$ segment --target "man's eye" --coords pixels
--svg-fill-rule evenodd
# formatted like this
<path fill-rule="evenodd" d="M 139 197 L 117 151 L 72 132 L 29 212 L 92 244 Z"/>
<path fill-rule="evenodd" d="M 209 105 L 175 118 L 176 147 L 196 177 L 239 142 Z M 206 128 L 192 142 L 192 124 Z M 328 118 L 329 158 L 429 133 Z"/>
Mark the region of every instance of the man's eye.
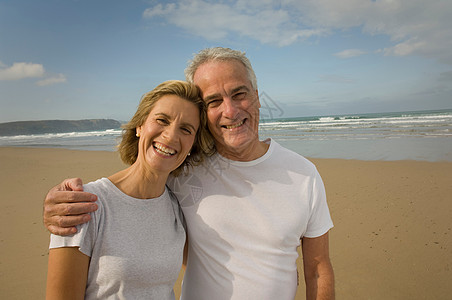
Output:
<path fill-rule="evenodd" d="M 233 98 L 236 100 L 243 100 L 246 96 L 246 92 L 240 92 L 235 94 L 234 94 Z"/>
<path fill-rule="evenodd" d="M 212 100 L 207 103 L 207 106 L 210 107 L 216 107 L 220 105 L 221 103 L 221 99 L 214 99 L 216 100 Z"/>

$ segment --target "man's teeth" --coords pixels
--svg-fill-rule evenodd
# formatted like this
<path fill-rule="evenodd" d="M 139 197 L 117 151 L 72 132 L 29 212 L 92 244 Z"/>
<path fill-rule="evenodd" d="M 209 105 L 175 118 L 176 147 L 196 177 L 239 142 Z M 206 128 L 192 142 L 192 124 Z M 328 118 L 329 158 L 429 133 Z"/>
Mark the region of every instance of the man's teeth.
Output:
<path fill-rule="evenodd" d="M 233 125 L 228 125 L 224 126 L 227 128 L 225 129 L 231 129 L 239 127 L 242 125 L 243 125 L 243 121 L 240 122 Z"/>
<path fill-rule="evenodd" d="M 158 153 L 165 155 L 173 155 L 177 152 L 175 150 L 168 148 L 160 144 L 154 144 L 154 147 Z"/>

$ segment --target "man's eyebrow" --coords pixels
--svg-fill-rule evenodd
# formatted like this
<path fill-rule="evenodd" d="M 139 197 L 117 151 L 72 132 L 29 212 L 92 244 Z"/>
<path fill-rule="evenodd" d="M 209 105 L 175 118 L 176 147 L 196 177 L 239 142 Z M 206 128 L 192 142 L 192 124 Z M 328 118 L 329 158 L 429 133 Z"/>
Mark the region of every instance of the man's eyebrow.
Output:
<path fill-rule="evenodd" d="M 242 85 L 242 86 L 237 87 L 232 90 L 231 93 L 232 94 L 233 94 L 242 90 L 246 90 L 248 92 L 250 91 L 248 87 L 246 85 Z"/>
<path fill-rule="evenodd" d="M 230 94 L 234 94 L 242 90 L 249 92 L 251 90 L 245 85 L 241 85 L 243 86 L 239 86 L 231 90 Z M 205 97 L 202 99 L 206 102 L 210 101 L 215 99 L 222 98 L 221 94 L 217 93 L 218 94 L 213 94 Z"/>
<path fill-rule="evenodd" d="M 206 102 L 210 101 L 215 99 L 222 98 L 221 94 L 217 93 L 218 94 L 213 94 L 205 97 L 202 99 Z"/>

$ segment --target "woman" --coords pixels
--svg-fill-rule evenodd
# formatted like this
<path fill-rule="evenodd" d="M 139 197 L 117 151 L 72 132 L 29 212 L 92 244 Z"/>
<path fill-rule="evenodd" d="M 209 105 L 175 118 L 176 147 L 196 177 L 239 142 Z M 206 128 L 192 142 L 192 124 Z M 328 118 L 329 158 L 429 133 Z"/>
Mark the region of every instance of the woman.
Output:
<path fill-rule="evenodd" d="M 103 178 L 85 185 L 84 190 L 97 195 L 99 209 L 91 214 L 92 218 L 90 222 L 79 227 L 77 233 L 69 237 L 51 236 L 47 283 L 47 299 L 104 299 L 112 296 L 122 299 L 174 299 L 173 287 L 181 268 L 185 235 L 182 216 L 176 199 L 165 186 L 169 173 L 176 175 L 191 165 L 197 165 L 202 161 L 203 155 L 212 151 L 213 145 L 206 127 L 205 105 L 199 95 L 199 91 L 194 85 L 179 81 L 169 81 L 161 84 L 143 97 L 132 120 L 124 126 L 123 137 L 118 148 L 123 161 L 131 166 L 107 178 Z"/>

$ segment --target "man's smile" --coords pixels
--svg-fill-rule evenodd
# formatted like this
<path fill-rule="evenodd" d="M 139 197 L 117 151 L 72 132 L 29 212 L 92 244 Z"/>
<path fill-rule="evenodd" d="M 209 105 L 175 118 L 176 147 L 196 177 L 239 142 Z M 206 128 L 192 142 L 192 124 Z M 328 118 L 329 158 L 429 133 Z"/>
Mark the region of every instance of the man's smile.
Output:
<path fill-rule="evenodd" d="M 243 120 L 239 122 L 231 125 L 223 125 L 221 126 L 222 128 L 231 129 L 237 128 L 243 125 L 245 121 Z"/>

